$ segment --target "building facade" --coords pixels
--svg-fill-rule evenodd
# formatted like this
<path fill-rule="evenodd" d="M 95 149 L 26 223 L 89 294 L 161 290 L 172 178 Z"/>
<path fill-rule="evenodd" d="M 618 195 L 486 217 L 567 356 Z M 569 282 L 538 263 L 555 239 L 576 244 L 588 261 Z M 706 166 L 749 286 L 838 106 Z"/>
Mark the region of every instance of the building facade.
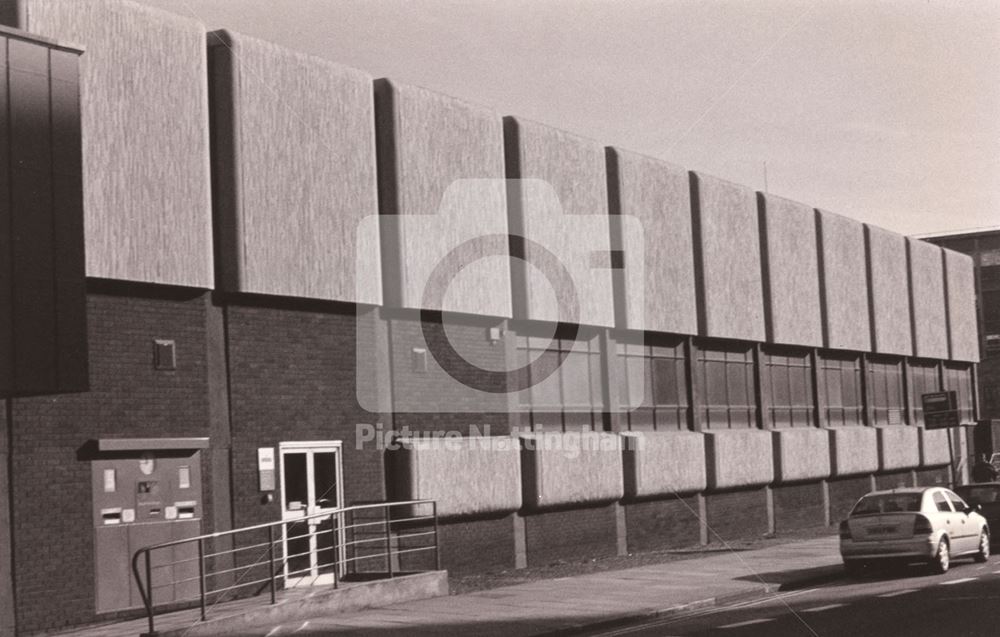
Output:
<path fill-rule="evenodd" d="M 968 450 L 966 430 L 926 431 L 923 426 L 920 394 L 945 388 L 958 391 L 964 424 L 977 420 L 976 364 L 979 358 L 972 259 L 962 254 L 726 181 L 336 64 L 125 1 L 26 0 L 2 5 L 14 39 L 49 52 L 53 40 L 79 45 L 78 140 L 50 156 L 78 156 L 77 209 L 52 218 L 82 218 L 80 257 L 63 274 L 80 279 L 77 314 L 66 314 L 69 381 L 6 394 L 0 545 L 0 620 L 4 633 L 26 634 L 128 614 L 139 606 L 125 564 L 136 548 L 161 540 L 279 520 L 292 509 L 317 506 L 316 495 L 298 491 L 306 479 L 325 480 L 336 504 L 424 497 L 438 501 L 444 568 L 460 573 L 727 540 L 834 523 L 873 486 L 948 482 Z M 9 83 L 8 108 L 51 78 L 30 87 Z M 275 484 L 261 480 L 261 452 L 275 457 Z M 49 305 L 27 306 L 28 317 L 46 317 Z M 433 441 L 457 435 L 447 450 Z"/>

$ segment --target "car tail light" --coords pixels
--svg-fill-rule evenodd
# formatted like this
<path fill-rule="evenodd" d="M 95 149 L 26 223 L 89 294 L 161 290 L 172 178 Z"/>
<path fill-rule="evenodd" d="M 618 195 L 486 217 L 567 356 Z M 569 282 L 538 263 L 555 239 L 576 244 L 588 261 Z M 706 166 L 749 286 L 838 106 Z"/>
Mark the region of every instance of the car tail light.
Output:
<path fill-rule="evenodd" d="M 848 540 L 852 539 L 852 537 L 847 520 L 845 520 L 840 523 L 839 528 L 839 535 L 840 539 L 844 540 Z"/>
<path fill-rule="evenodd" d="M 933 531 L 931 523 L 925 516 L 917 515 L 915 519 L 913 531 L 913 535 L 930 535 Z"/>

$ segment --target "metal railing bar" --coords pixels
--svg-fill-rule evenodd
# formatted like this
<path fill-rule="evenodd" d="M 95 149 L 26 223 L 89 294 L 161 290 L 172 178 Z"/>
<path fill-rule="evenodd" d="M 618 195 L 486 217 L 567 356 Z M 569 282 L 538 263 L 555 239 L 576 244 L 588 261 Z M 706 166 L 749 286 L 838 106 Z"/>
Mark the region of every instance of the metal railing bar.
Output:
<path fill-rule="evenodd" d="M 137 588 L 146 612 L 150 634 L 155 632 L 155 591 L 199 581 L 198 594 L 172 596 L 160 606 L 180 601 L 199 600 L 202 621 L 206 619 L 208 610 L 232 597 L 231 592 L 269 583 L 271 603 L 275 603 L 279 577 L 287 587 L 314 584 L 320 576 L 332 574 L 334 587 L 339 586 L 340 571 L 366 560 L 378 560 L 386 563 L 389 578 L 394 575 L 393 559 L 401 555 L 435 551 L 436 568 L 440 569 L 439 522 L 436 502 L 432 500 L 411 500 L 340 507 L 290 520 L 283 520 L 176 540 L 141 548 L 133 554 L 131 564 Z M 336 534 L 330 545 L 278 557 L 275 546 L 280 542 L 284 551 L 288 541 Z M 208 559 L 233 558 L 238 554 L 253 550 L 260 551 L 249 564 L 214 570 L 209 569 Z M 153 564 L 155 554 L 158 558 L 164 549 L 195 543 L 199 555 Z M 238 536 L 259 532 L 266 529 L 268 541 L 208 552 L 221 539 L 235 545 Z M 312 566 L 286 572 L 290 561 L 313 555 L 333 557 L 314 576 Z M 177 566 L 197 561 L 198 575 L 173 579 Z M 267 567 L 267 577 L 242 582 L 253 569 Z M 236 584 L 212 589 L 209 583 L 235 575 Z M 426 546 L 399 548 L 399 544 L 434 536 Z M 392 514 L 401 507 L 408 507 L 408 516 L 393 520 Z M 411 515 L 425 505 L 431 507 L 431 515 Z M 433 530 L 407 531 L 422 524 L 433 524 Z M 166 570 L 170 581 L 159 582 Z M 356 555 L 358 550 L 372 553 L 367 555 Z M 348 550 L 356 554 L 348 557 Z"/>
<path fill-rule="evenodd" d="M 188 543 L 202 539 L 213 539 L 231 536 L 240 533 L 246 533 L 256 530 L 265 529 L 269 527 L 301 523 L 313 519 L 328 518 L 332 515 L 360 509 L 374 509 L 378 508 L 387 509 L 404 506 L 415 506 L 423 504 L 432 504 L 434 500 L 413 500 L 396 502 L 362 505 L 356 505 L 329 510 L 325 512 L 313 514 L 299 518 L 260 524 L 242 528 L 216 532 L 209 534 L 151 545 L 140 550 L 152 550 Z"/>

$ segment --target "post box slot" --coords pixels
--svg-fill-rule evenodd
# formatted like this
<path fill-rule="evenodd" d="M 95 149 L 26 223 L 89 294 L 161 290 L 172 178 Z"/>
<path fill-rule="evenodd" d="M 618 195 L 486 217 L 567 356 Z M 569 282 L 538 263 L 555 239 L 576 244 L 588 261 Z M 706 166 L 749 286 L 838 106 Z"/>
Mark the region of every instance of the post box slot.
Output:
<path fill-rule="evenodd" d="M 121 524 L 122 508 L 108 508 L 106 509 L 101 509 L 101 517 L 104 525 Z"/>

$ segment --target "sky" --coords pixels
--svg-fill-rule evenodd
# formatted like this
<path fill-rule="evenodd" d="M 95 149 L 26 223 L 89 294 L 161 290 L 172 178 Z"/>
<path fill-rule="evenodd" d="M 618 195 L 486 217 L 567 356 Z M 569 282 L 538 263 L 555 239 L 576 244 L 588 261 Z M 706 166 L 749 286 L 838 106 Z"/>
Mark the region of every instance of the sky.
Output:
<path fill-rule="evenodd" d="M 465 1 L 387 0 L 139 0 L 202 21 L 209 28 L 227 28 L 398 81 L 424 87 L 640 153 L 907 234 L 920 234 L 1000 226 L 1000 1 L 750 0 L 633 0 L 629 1 L 553 0 Z"/>

